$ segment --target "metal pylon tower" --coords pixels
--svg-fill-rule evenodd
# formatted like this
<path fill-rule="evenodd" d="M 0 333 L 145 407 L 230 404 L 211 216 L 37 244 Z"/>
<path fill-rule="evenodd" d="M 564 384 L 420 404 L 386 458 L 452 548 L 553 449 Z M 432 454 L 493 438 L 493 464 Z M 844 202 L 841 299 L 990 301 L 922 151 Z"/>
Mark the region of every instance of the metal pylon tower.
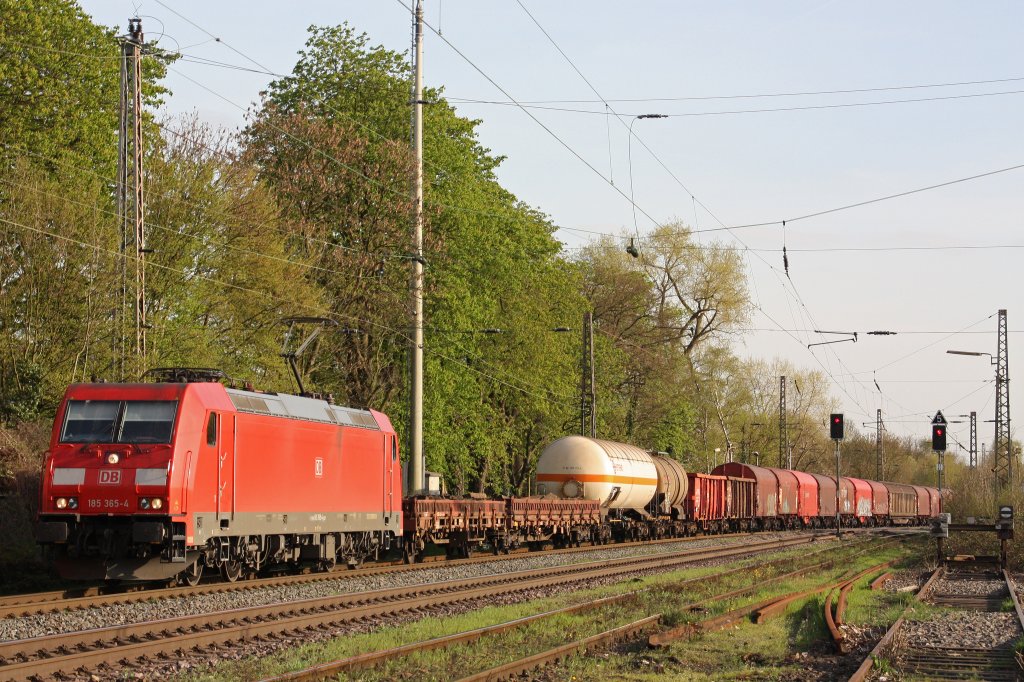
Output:
<path fill-rule="evenodd" d="M 117 323 L 118 347 L 115 351 L 119 380 L 123 381 L 139 374 L 145 369 L 147 348 L 146 332 L 145 263 L 146 246 L 144 216 L 142 122 L 142 66 L 143 36 L 141 18 L 129 19 L 129 34 L 121 38 L 122 57 L 121 62 L 120 115 L 118 169 L 118 215 L 122 233 L 121 245 L 122 267 L 122 297 Z"/>
<path fill-rule="evenodd" d="M 787 417 L 786 394 L 786 378 L 784 375 L 780 377 L 779 420 L 779 468 L 791 468 L 791 463 L 788 462 L 788 436 Z"/>
<path fill-rule="evenodd" d="M 581 362 L 581 435 L 596 438 L 596 395 L 593 338 L 593 317 L 591 312 L 585 312 L 583 319 L 583 328 Z"/>
<path fill-rule="evenodd" d="M 876 410 L 876 481 L 880 481 L 884 480 L 883 471 L 883 436 L 882 413 L 880 408 Z"/>
<path fill-rule="evenodd" d="M 970 411 L 970 422 L 969 463 L 970 469 L 976 469 L 978 456 L 977 443 L 977 411 Z"/>
<path fill-rule="evenodd" d="M 997 353 L 995 437 L 993 452 L 996 489 L 1003 489 L 1013 482 L 1012 464 L 1013 460 L 1010 423 L 1007 319 L 1007 311 L 1001 308 L 998 312 L 998 330 Z"/>

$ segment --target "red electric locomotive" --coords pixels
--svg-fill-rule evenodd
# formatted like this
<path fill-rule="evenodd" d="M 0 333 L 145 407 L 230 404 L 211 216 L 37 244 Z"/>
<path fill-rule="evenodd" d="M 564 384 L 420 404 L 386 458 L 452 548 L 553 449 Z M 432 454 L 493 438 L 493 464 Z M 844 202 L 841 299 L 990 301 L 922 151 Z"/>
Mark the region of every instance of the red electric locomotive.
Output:
<path fill-rule="evenodd" d="M 352 567 L 390 547 L 402 533 L 402 488 L 397 439 L 388 417 L 378 412 L 336 406 L 315 398 L 226 388 L 209 372 L 170 372 L 175 382 L 144 384 L 82 384 L 69 386 L 58 410 L 44 466 L 37 537 L 65 577 L 147 581 L 177 578 L 194 585 L 205 568 L 219 570 L 228 581 L 266 568 L 309 566 L 328 568 L 340 560 Z"/>

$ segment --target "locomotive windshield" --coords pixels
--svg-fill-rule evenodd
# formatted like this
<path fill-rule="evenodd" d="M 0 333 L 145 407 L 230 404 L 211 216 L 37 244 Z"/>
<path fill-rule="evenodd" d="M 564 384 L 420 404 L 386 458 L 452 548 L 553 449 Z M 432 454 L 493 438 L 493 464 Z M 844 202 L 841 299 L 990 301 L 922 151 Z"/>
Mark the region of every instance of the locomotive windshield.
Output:
<path fill-rule="evenodd" d="M 149 444 L 170 443 L 172 434 L 177 401 L 116 401 L 86 400 L 68 402 L 66 417 L 62 432 L 61 441 L 67 443 L 118 443 Z"/>

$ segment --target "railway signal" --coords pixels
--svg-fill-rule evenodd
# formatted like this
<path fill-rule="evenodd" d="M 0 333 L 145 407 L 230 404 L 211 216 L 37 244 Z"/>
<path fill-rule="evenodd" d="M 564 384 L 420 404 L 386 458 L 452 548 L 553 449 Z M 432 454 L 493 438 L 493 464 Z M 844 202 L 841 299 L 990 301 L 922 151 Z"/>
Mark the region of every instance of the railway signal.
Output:
<path fill-rule="evenodd" d="M 840 493 L 841 485 L 841 464 L 840 443 L 844 438 L 844 415 L 841 413 L 832 413 L 830 416 L 830 436 L 835 444 L 836 470 L 836 529 L 837 537 L 841 536 Z"/>
<path fill-rule="evenodd" d="M 937 486 L 939 491 L 940 507 L 941 512 L 942 493 L 944 473 L 944 455 L 947 445 L 947 420 L 939 409 L 933 418 L 931 423 L 932 433 L 932 449 L 938 455 L 937 470 Z"/>
<path fill-rule="evenodd" d="M 833 440 L 839 441 L 844 439 L 844 415 L 841 413 L 834 413 L 830 415 L 830 438 Z"/>

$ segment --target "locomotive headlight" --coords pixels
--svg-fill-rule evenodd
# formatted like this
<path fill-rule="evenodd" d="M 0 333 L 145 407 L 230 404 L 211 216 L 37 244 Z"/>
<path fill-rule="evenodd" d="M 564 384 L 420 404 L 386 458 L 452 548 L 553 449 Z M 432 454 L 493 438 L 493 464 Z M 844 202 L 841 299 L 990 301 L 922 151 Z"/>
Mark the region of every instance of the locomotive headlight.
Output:
<path fill-rule="evenodd" d="M 107 454 L 107 462 L 110 464 L 117 464 L 119 461 L 119 455 L 115 452 L 111 452 Z"/>
<path fill-rule="evenodd" d="M 68 504 L 67 498 L 57 498 L 55 505 L 58 509 L 65 509 Z"/>
<path fill-rule="evenodd" d="M 152 509 L 156 510 L 160 510 L 163 506 L 163 502 L 161 498 L 153 498 L 151 502 Z"/>
<path fill-rule="evenodd" d="M 141 498 L 140 501 L 140 508 L 144 510 L 148 510 L 150 507 L 150 500 L 147 498 Z"/>
<path fill-rule="evenodd" d="M 72 497 L 68 499 L 68 503 L 67 504 L 69 509 L 77 509 L 78 507 L 78 502 L 77 498 Z"/>

